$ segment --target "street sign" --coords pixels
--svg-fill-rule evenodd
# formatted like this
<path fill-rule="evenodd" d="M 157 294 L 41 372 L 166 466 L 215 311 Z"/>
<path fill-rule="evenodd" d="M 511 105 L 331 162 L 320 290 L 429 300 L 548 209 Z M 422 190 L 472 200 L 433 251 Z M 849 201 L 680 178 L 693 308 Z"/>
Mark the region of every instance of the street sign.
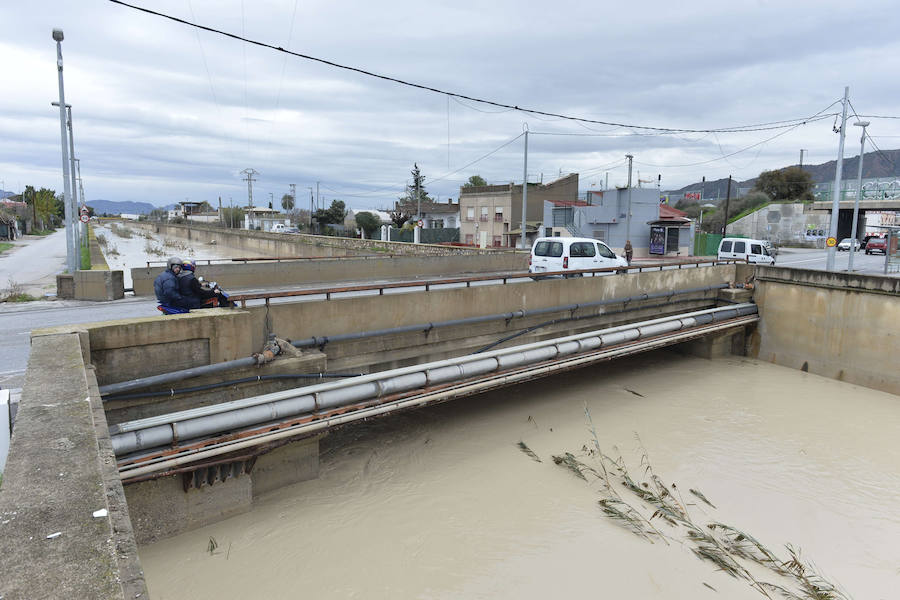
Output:
<path fill-rule="evenodd" d="M 417 226 L 421 228 L 424 226 L 424 221 L 420 219 L 420 220 L 417 221 Z"/>
<path fill-rule="evenodd" d="M 835 237 L 828 237 L 826 240 L 826 244 L 829 248 L 831 247 L 835 247 L 837 243 L 837 241 Z"/>
<path fill-rule="evenodd" d="M 87 212 L 83 212 L 80 216 L 80 221 L 83 223 L 88 223 L 90 218 L 88 213 Z"/>

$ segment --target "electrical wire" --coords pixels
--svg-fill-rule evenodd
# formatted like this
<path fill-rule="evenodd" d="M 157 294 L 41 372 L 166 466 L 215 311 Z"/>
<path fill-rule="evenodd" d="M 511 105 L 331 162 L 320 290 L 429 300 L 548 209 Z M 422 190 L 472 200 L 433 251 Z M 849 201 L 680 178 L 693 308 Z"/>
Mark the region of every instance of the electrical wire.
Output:
<path fill-rule="evenodd" d="M 328 60 L 284 49 L 284 48 L 193 22 L 119 0 L 107 0 L 118 5 L 185 25 L 227 37 L 235 40 L 284 53 L 306 60 L 357 73 L 370 77 L 425 91 L 446 95 L 504 109 L 513 110 L 537 116 L 551 117 L 570 121 L 651 131 L 679 133 L 707 133 L 711 132 L 730 133 L 758 131 L 772 129 L 789 129 L 797 126 L 782 125 L 758 128 L 753 126 L 738 126 L 718 128 L 698 129 L 663 127 L 622 123 L 573 116 L 517 106 L 461 94 L 376 73 L 361 68 L 345 65 Z"/>
<path fill-rule="evenodd" d="M 880 156 L 887 162 L 891 164 L 892 168 L 896 171 L 897 170 L 897 166 L 877 145 L 872 137 L 868 134 L 867 129 L 863 128 L 864 134 L 878 154 Z M 853 105 L 848 98 L 848 104 L 849 104 L 854 116 L 858 119 L 862 120 L 862 117 L 858 114 Z"/>
<path fill-rule="evenodd" d="M 824 114 L 812 117 L 785 130 L 775 135 L 758 142 L 717 158 L 699 162 L 676 165 L 665 165 L 633 161 L 637 164 L 660 168 L 670 168 L 691 167 L 704 165 L 723 160 L 769 142 L 775 139 L 793 131 L 801 126 L 828 118 L 832 114 Z"/>

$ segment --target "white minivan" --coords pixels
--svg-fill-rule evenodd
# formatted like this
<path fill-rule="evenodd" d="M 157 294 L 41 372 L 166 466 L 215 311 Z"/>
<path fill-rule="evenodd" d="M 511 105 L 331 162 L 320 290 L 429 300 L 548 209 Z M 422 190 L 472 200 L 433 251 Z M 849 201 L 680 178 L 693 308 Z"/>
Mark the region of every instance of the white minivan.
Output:
<path fill-rule="evenodd" d="M 560 237 L 543 237 L 535 240 L 529 261 L 529 273 L 537 274 L 548 272 L 571 271 L 617 267 L 628 267 L 627 261 L 622 257 L 618 256 L 603 242 L 588 238 Z"/>
<path fill-rule="evenodd" d="M 749 263 L 760 264 L 775 264 L 775 259 L 771 254 L 769 248 L 769 242 L 763 240 L 759 240 L 743 238 L 724 238 L 720 243 L 718 251 L 718 259 L 740 259 L 745 260 Z"/>

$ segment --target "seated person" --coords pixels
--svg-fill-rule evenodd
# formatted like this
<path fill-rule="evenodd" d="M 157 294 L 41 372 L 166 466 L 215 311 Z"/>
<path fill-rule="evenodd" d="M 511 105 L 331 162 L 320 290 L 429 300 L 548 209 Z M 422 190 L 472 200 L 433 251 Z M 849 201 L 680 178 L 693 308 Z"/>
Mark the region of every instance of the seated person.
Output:
<path fill-rule="evenodd" d="M 178 277 L 181 272 L 183 264 L 182 258 L 172 257 L 167 260 L 167 269 L 157 277 L 154 282 L 154 289 L 158 302 L 163 305 L 171 307 L 189 309 L 181 292 Z"/>

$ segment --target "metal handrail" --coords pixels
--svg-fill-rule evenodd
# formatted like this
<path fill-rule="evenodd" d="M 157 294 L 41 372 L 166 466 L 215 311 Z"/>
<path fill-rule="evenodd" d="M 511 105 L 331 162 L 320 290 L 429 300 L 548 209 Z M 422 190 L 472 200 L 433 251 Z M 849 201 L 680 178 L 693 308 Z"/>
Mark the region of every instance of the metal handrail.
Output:
<path fill-rule="evenodd" d="M 325 300 L 331 300 L 333 294 L 338 294 L 378 290 L 379 295 L 384 295 L 384 290 L 420 287 L 424 287 L 426 291 L 430 291 L 432 286 L 440 286 L 465 283 L 468 288 L 474 282 L 500 280 L 504 286 L 509 281 L 529 278 L 603 273 L 628 272 L 636 270 L 640 273 L 648 269 L 661 270 L 666 267 L 675 267 L 692 266 L 696 268 L 702 265 L 738 264 L 747 262 L 741 259 L 708 259 L 688 261 L 651 263 L 643 265 L 633 265 L 626 267 L 609 267 L 594 269 L 574 270 L 543 272 L 539 274 L 531 273 L 499 274 L 427 280 L 325 288 L 232 294 L 229 298 L 234 302 L 239 302 L 243 308 L 248 300 L 264 299 L 267 305 L 270 299 L 277 298 L 325 295 Z"/>

